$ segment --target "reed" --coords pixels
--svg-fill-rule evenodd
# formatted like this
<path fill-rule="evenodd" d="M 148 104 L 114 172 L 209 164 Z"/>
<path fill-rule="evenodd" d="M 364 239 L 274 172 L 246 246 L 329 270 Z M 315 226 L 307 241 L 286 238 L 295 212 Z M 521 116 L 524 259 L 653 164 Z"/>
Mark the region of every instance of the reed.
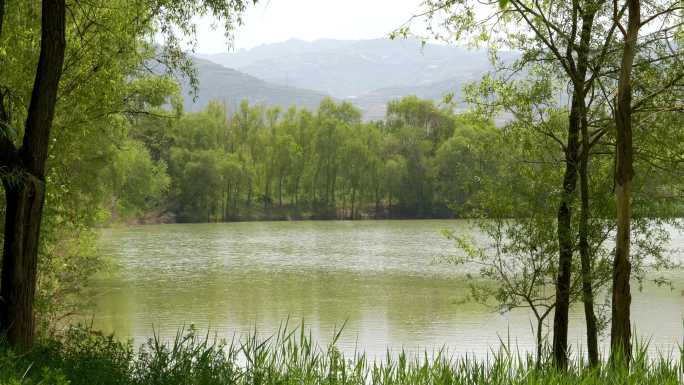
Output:
<path fill-rule="evenodd" d="M 404 351 L 397 354 L 388 353 L 382 358 L 371 358 L 359 351 L 347 356 L 336 346 L 344 328 L 337 330 L 331 343 L 323 346 L 316 343 L 303 323 L 292 328 L 286 321 L 276 334 L 262 339 L 256 331 L 227 341 L 209 333 L 200 333 L 193 327 L 181 328 L 171 341 L 163 341 L 157 333 L 136 351 L 131 342 L 123 342 L 82 327 L 73 327 L 60 336 L 43 339 L 37 348 L 23 355 L 17 355 L 3 345 L 0 349 L 0 384 L 110 385 L 224 385 L 312 385 L 316 384 L 339 385 L 402 385 L 465 384 L 469 385 L 594 384 L 647 384 L 659 385 L 683 383 L 684 350 L 680 344 L 677 354 L 651 356 L 647 354 L 647 344 L 635 342 L 635 351 L 629 366 L 616 362 L 605 362 L 594 368 L 589 368 L 581 358 L 572 362 L 566 371 L 558 371 L 548 362 L 537 363 L 532 355 L 520 353 L 503 344 L 485 358 L 464 357 L 456 358 L 443 349 L 433 353 L 411 354 Z"/>

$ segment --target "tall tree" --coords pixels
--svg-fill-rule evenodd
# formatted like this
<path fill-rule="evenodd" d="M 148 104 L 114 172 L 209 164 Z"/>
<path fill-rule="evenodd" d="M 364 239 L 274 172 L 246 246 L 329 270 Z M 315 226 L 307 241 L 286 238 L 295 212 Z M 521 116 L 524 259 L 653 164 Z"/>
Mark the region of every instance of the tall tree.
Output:
<path fill-rule="evenodd" d="M 626 30 L 622 26 L 624 41 L 617 92 L 617 102 L 615 115 L 616 135 L 616 160 L 615 191 L 617 215 L 617 229 L 613 277 L 611 335 L 611 354 L 625 354 L 628 358 L 631 354 L 631 339 L 630 310 L 631 302 L 630 281 L 631 266 L 629 258 L 630 250 L 631 214 L 631 194 L 633 174 L 632 111 L 632 69 L 637 50 L 637 41 L 641 24 L 641 17 L 640 0 L 626 0 L 628 17 Z"/>
<path fill-rule="evenodd" d="M 17 150 L 9 139 L 5 138 L 3 151 L 12 159 L 3 166 L 21 171 L 14 181 L 4 181 L 6 199 L 5 232 L 2 266 L 2 278 L 0 290 L 0 329 L 7 332 L 8 342 L 21 348 L 29 348 L 32 343 L 34 331 L 33 301 L 35 294 L 35 288 L 40 227 L 45 196 L 45 168 L 49 145 L 50 134 L 66 45 L 65 33 L 66 23 L 66 6 L 64 0 L 43 0 L 41 12 L 41 34 L 40 53 L 32 92 L 27 114 L 24 136 L 22 145 Z"/>
<path fill-rule="evenodd" d="M 39 245 L 46 187 L 46 167 L 51 141 L 51 132 L 67 45 L 67 5 L 65 0 L 43 0 L 41 4 L 41 37 L 38 59 L 20 147 L 15 144 L 7 127 L 9 109 L 4 98 L 7 90 L 2 89 L 2 134 L 0 138 L 0 167 L 3 171 L 2 177 L 6 200 L 2 269 L 0 289 L 0 331 L 5 332 L 10 343 L 20 349 L 27 349 L 32 345 L 35 331 L 33 306 L 35 295 Z M 224 17 L 228 26 L 233 19 L 232 15 L 244 9 L 245 2 L 237 0 L 209 1 L 180 0 L 175 2 L 162 1 L 158 2 L 136 3 L 118 10 L 131 17 L 131 21 L 148 20 L 138 32 L 141 39 L 151 34 L 160 16 L 168 41 L 175 43 L 173 26 L 177 26 L 182 32 L 193 31 L 191 19 L 194 14 L 210 12 L 217 17 Z M 184 69 L 183 55 L 179 46 L 171 46 L 177 61 L 172 67 Z M 4 0 L 0 5 L 3 17 L 6 10 Z M 97 25 L 97 20 L 88 20 L 89 25 Z M 88 4 L 94 7 L 102 4 Z M 98 72 L 97 67 L 90 71 Z"/>
<path fill-rule="evenodd" d="M 514 0 L 498 2 L 497 6 L 492 6 L 492 14 L 482 19 L 473 18 L 475 2 L 427 1 L 431 11 L 427 16 L 432 18 L 435 11 L 448 10 L 453 16 L 447 23 L 447 28 L 456 31 L 457 36 L 466 35 L 487 39 L 495 46 L 499 44 L 507 45 L 513 49 L 522 51 L 522 56 L 512 68 L 516 72 L 539 63 L 551 63 L 563 73 L 561 81 L 569 82 L 570 111 L 568 117 L 566 139 L 558 142 L 562 147 L 565 159 L 560 201 L 557 211 L 558 273 L 556 283 L 556 307 L 554 315 L 553 352 L 555 364 L 562 369 L 567 365 L 569 305 L 573 255 L 576 251 L 574 231 L 572 227 L 578 175 L 581 126 L 586 119 L 587 110 L 586 96 L 591 87 L 592 78 L 588 76 L 588 70 L 592 59 L 589 54 L 592 42 L 596 39 L 594 32 L 596 15 L 602 7 L 603 1 L 546 2 Z M 596 332 L 594 327 L 588 327 L 588 340 L 594 345 Z M 486 23 L 494 20 L 502 26 L 498 31 Z M 594 362 L 596 348 L 592 346 L 590 357 Z M 507 27 L 511 27 L 517 32 L 511 32 Z"/>
<path fill-rule="evenodd" d="M 557 213 L 559 260 L 557 287 L 557 308 L 554 317 L 554 359 L 557 366 L 564 367 L 566 362 L 569 294 L 573 252 L 580 251 L 589 358 L 592 365 L 598 362 L 596 318 L 593 314 L 592 261 L 589 238 L 589 222 L 590 218 L 588 165 L 592 147 L 611 131 L 612 125 L 599 118 L 610 113 L 606 106 L 611 104 L 612 86 L 619 87 L 612 79 L 618 77 L 613 69 L 621 65 L 615 35 L 619 29 L 626 35 L 629 31 L 620 25 L 627 9 L 627 3 L 623 6 L 604 0 L 575 0 L 567 2 L 553 2 L 510 0 L 480 4 L 476 2 L 448 0 L 432 0 L 426 2 L 427 10 L 423 15 L 431 23 L 437 20 L 441 28 L 437 30 L 430 24 L 429 28 L 438 38 L 485 41 L 493 47 L 506 46 L 522 53 L 514 66 L 508 66 L 505 62 L 497 68 L 518 74 L 535 66 L 551 66 L 556 68 L 557 80 L 568 84 L 569 94 L 559 96 L 569 102 L 568 128 L 566 141 L 555 139 L 563 149 L 566 159 L 561 201 Z M 634 48 L 644 52 L 643 65 L 661 60 L 663 56 L 658 47 L 662 47 L 667 39 L 659 32 L 671 30 L 682 23 L 667 19 L 681 10 L 681 1 L 656 1 L 647 3 L 652 16 L 644 19 L 663 26 Z M 575 245 L 576 235 L 571 227 L 579 171 L 581 204 L 580 209 L 579 244 Z M 449 18 L 435 17 L 437 12 L 449 12 Z M 398 29 L 398 34 L 406 33 L 408 26 Z M 621 141 L 627 141 L 623 134 Z"/>
<path fill-rule="evenodd" d="M 681 88 L 684 83 L 684 67 L 681 58 L 684 54 L 681 42 L 677 40 L 684 23 L 684 5 L 679 1 L 665 1 L 643 2 L 639 0 L 626 0 L 621 7 L 613 0 L 613 18 L 623 37 L 614 74 L 618 73 L 614 99 L 607 96 L 607 103 L 614 103 L 613 112 L 615 128 L 615 169 L 616 235 L 613 271 L 611 335 L 611 357 L 621 356 L 628 365 L 631 354 L 631 297 L 630 278 L 632 274 L 632 262 L 631 258 L 633 211 L 632 204 L 635 150 L 633 124 L 637 116 L 640 121 L 647 122 L 654 118 L 662 119 L 668 111 L 682 111 L 677 99 L 681 99 Z M 617 9 L 626 10 L 626 26 L 624 13 Z M 642 30 L 648 31 L 640 37 Z M 635 95 L 639 97 L 633 101 Z"/>
<path fill-rule="evenodd" d="M 598 365 L 598 331 L 594 305 L 594 296 L 592 284 L 592 260 L 589 243 L 589 183 L 588 174 L 589 146 L 587 93 L 589 89 L 587 85 L 587 77 L 590 60 L 589 52 L 596 13 L 598 9 L 595 4 L 590 3 L 575 11 L 581 13 L 582 26 L 580 36 L 579 45 L 577 49 L 577 80 L 572 82 L 573 86 L 571 117 L 574 112 L 577 116 L 571 119 L 571 124 L 578 124 L 581 137 L 582 150 L 579 156 L 580 198 L 581 204 L 579 230 L 579 248 L 581 263 L 582 297 L 584 305 L 585 320 L 587 332 L 587 346 L 590 365 L 594 366 Z M 567 347 L 567 334 L 565 343 Z M 579 4 L 573 5 L 579 7 Z"/>

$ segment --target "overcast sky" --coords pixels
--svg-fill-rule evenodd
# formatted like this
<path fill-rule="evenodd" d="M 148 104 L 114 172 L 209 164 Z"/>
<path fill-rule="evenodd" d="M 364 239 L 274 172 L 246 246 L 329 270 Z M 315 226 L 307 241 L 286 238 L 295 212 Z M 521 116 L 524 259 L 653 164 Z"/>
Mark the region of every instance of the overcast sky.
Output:
<path fill-rule="evenodd" d="M 385 37 L 393 30 L 400 26 L 420 9 L 421 0 L 259 0 L 258 5 L 250 7 L 244 16 L 244 25 L 235 30 L 234 49 L 250 48 L 263 44 L 283 41 L 294 38 L 310 41 L 323 38 L 346 39 L 368 39 Z M 228 51 L 228 46 L 220 28 L 212 31 L 210 27 L 211 19 L 203 19 L 199 25 L 197 53 L 219 53 Z"/>

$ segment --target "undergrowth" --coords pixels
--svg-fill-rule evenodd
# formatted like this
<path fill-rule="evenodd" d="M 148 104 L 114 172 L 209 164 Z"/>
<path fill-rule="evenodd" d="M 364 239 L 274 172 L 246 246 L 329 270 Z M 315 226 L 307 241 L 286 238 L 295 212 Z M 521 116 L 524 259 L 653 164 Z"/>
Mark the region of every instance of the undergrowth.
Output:
<path fill-rule="evenodd" d="M 514 353 L 504 345 L 486 359 L 455 358 L 444 351 L 414 355 L 404 352 L 394 355 L 388 352 L 383 359 L 369 359 L 363 352 L 347 356 L 336 347 L 341 329 L 327 346 L 317 345 L 303 325 L 293 328 L 285 324 L 278 333 L 268 338 L 261 338 L 255 333 L 229 341 L 221 340 L 209 334 L 200 334 L 193 327 L 180 329 L 172 341 L 163 341 L 157 334 L 136 350 L 130 341 L 125 343 L 82 326 L 72 327 L 59 336 L 41 339 L 35 348 L 24 354 L 16 354 L 4 344 L 0 344 L 0 383 L 12 385 L 24 384 L 87 385 L 212 385 L 226 384 L 245 385 L 327 384 L 332 385 L 379 385 L 466 384 L 471 385 L 574 384 L 651 384 L 655 385 L 682 384 L 684 353 L 681 345 L 677 357 L 649 357 L 645 345 L 637 345 L 630 365 L 603 363 L 598 368 L 588 368 L 583 361 L 572 361 L 566 371 L 557 371 L 548 361 L 537 365 L 532 356 Z"/>

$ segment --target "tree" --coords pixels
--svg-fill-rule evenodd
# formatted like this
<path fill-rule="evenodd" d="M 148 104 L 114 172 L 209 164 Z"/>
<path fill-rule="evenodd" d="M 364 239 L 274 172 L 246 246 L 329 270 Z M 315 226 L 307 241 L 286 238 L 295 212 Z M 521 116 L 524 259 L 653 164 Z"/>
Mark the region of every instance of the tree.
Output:
<path fill-rule="evenodd" d="M 455 257 L 449 257 L 446 261 L 462 265 L 470 272 L 475 270 L 478 276 L 468 275 L 471 299 L 486 305 L 493 305 L 499 312 L 507 312 L 519 308 L 530 309 L 533 316 L 536 339 L 536 364 L 541 365 L 544 359 L 544 324 L 557 306 L 557 298 L 554 292 L 557 269 L 555 258 L 558 252 L 557 234 L 554 228 L 555 218 L 551 214 L 562 197 L 552 189 L 563 177 L 562 169 L 554 158 L 559 155 L 554 142 L 538 142 L 537 134 L 518 122 L 511 122 L 504 128 L 493 132 L 487 129 L 488 125 L 483 123 L 482 128 L 470 134 L 469 141 L 473 143 L 486 143 L 486 146 L 469 145 L 470 156 L 477 159 L 480 167 L 472 171 L 473 177 L 478 180 L 478 191 L 471 199 L 478 204 L 481 214 L 474 222 L 476 227 L 485 237 L 476 239 L 447 232 L 447 236 L 455 241 L 460 254 Z M 574 281 L 570 289 L 571 301 L 578 296 L 578 285 Z M 559 115 L 552 124 L 559 126 L 556 131 L 563 131 L 563 116 Z"/>
<path fill-rule="evenodd" d="M 502 45 L 518 51 L 522 54 L 511 66 L 501 61 L 497 67 L 515 75 L 534 67 L 547 66 L 557 79 L 568 84 L 569 94 L 561 96 L 570 102 L 567 137 L 566 141 L 556 140 L 565 150 L 565 177 L 562 184 L 565 197 L 560 203 L 558 210 L 559 271 L 557 286 L 558 306 L 554 318 L 554 355 L 557 366 L 564 367 L 567 360 L 567 316 L 574 238 L 570 227 L 576 190 L 578 171 L 580 175 L 581 219 L 579 248 L 582 265 L 587 333 L 590 363 L 597 364 L 598 356 L 596 323 L 593 314 L 593 290 L 590 286 L 592 272 L 587 239 L 587 223 L 589 219 L 589 179 L 586 174 L 591 147 L 602 139 L 611 129 L 607 124 L 596 124 L 605 113 L 606 103 L 597 101 L 596 95 L 609 95 L 604 86 L 614 74 L 611 67 L 615 62 L 616 30 L 625 30 L 619 24 L 627 8 L 607 1 L 576 1 L 568 2 L 508 1 L 482 6 L 476 12 L 473 1 L 427 1 L 427 11 L 423 15 L 432 20 L 444 20 L 439 31 L 430 27 L 436 36 L 444 38 L 443 31 L 447 32 L 446 38 L 468 38 L 472 41 L 486 41 L 495 49 Z M 680 8 L 675 2 L 655 2 L 649 5 L 654 11 L 654 19 L 665 18 Z M 662 45 L 664 39 L 654 36 L 653 40 L 647 40 L 642 48 L 650 46 L 649 50 Z M 435 17 L 436 13 L 443 11 L 450 13 L 445 19 Z M 409 27 L 402 27 L 397 34 L 406 34 Z M 587 129 L 590 124 L 596 129 L 592 133 Z"/>
<path fill-rule="evenodd" d="M 631 269 L 629 260 L 631 207 L 631 194 L 633 171 L 632 120 L 631 116 L 632 102 L 631 77 L 638 36 L 641 25 L 640 0 L 626 0 L 628 17 L 627 30 L 622 29 L 624 37 L 624 44 L 617 93 L 617 107 L 615 115 L 616 134 L 616 184 L 615 189 L 617 213 L 617 228 L 615 257 L 613 271 L 613 282 L 611 336 L 611 354 L 626 354 L 628 358 L 631 353 L 631 334 L 630 315 L 631 297 L 629 280 Z"/>
<path fill-rule="evenodd" d="M 97 22 L 89 17 L 112 18 L 104 12 L 97 12 L 112 9 L 95 3 L 87 4 L 94 12 L 81 12 L 83 8 L 71 13 L 73 20 L 66 17 L 67 3 L 63 0 L 43 0 L 41 4 L 40 47 L 31 96 L 26 113 L 23 135 L 20 146 L 15 145 L 15 140 L 9 130 L 11 120 L 16 119 L 14 112 L 21 113 L 21 106 L 10 104 L 5 96 L 15 91 L 6 87 L 2 89 L 2 110 L 0 114 L 3 130 L 0 139 L 0 166 L 7 171 L 2 175 L 6 206 L 5 217 L 2 276 L 0 291 L 0 329 L 7 333 L 8 341 L 20 349 L 30 348 L 33 341 L 35 328 L 33 305 L 35 295 L 40 231 L 46 187 L 46 166 L 51 138 L 51 131 L 66 51 L 68 31 L 73 31 L 77 34 L 87 34 L 89 29 L 81 29 L 79 23 L 88 23 L 92 26 L 98 26 Z M 211 12 L 216 16 L 222 16 L 229 27 L 234 15 L 244 9 L 245 3 L 237 1 L 190 1 L 138 3 L 136 7 L 119 7 L 123 14 L 131 18 L 126 25 L 143 26 L 135 31 L 140 39 L 154 34 L 154 27 L 160 25 L 167 42 L 167 53 L 177 53 L 168 62 L 172 68 L 189 69 L 182 64 L 187 64 L 175 37 L 175 31 L 192 32 L 191 18 L 193 14 Z M 137 58 L 143 60 L 132 47 L 118 47 L 118 55 L 134 52 Z M 4 0 L 0 4 L 2 20 L 0 24 L 4 28 L 4 17 L 7 10 Z M 96 33 L 108 33 L 93 27 Z M 92 68 L 92 73 L 98 73 L 99 67 Z M 70 93 L 67 87 L 63 92 Z"/>
<path fill-rule="evenodd" d="M 349 219 L 355 219 L 358 215 L 358 208 L 361 204 L 364 190 L 367 182 L 371 160 L 370 150 L 368 146 L 368 133 L 365 126 L 358 124 L 347 128 L 345 135 L 346 139 L 341 149 L 341 162 L 345 165 L 341 173 L 346 185 L 349 189 L 349 198 L 350 204 Z M 347 217 L 344 213 L 345 208 L 343 204 L 343 217 Z"/>
<path fill-rule="evenodd" d="M 5 136 L 0 143 L 0 152 L 6 154 L 2 166 L 19 172 L 14 181 L 3 180 L 6 198 L 5 227 L 0 295 L 0 329 L 6 331 L 8 341 L 20 349 L 29 348 L 32 344 L 35 329 L 33 307 L 35 292 L 40 226 L 45 196 L 45 167 L 48 154 L 50 134 L 66 45 L 65 35 L 66 23 L 66 5 L 64 0 L 43 0 L 42 5 L 40 54 L 37 66 L 33 89 L 28 109 L 22 146 L 18 148 Z"/>
<path fill-rule="evenodd" d="M 116 154 L 115 163 L 111 169 L 112 173 L 113 193 L 115 199 L 119 198 L 117 210 L 123 217 L 134 217 L 159 206 L 162 201 L 170 183 L 170 179 L 166 171 L 166 164 L 162 161 L 154 162 L 143 143 L 132 140 L 128 140 L 124 142 L 122 150 Z"/>
<path fill-rule="evenodd" d="M 428 1 L 428 16 L 433 17 L 435 11 L 447 10 L 455 14 L 462 13 L 450 19 L 448 28 L 455 28 L 457 34 L 474 34 L 475 30 L 482 31 L 482 36 L 496 45 L 500 43 L 522 51 L 523 55 L 513 66 L 515 72 L 520 71 L 532 63 L 552 62 L 567 76 L 571 86 L 571 105 L 565 142 L 562 146 L 565 154 L 565 170 L 562 185 L 563 195 L 557 210 L 558 254 L 558 274 L 556 286 L 556 309 L 554 313 L 554 341 L 553 348 L 556 366 L 563 368 L 567 365 L 567 338 L 572 259 L 574 251 L 574 238 L 571 227 L 577 178 L 580 127 L 586 114 L 585 95 L 589 88 L 585 85 L 589 58 L 587 54 L 597 8 L 593 5 L 581 5 L 579 1 L 557 4 L 520 1 L 499 2 L 499 9 L 492 10 L 492 15 L 485 18 L 507 26 L 524 26 L 522 32 L 503 32 L 497 36 L 498 30 L 488 31 L 483 23 L 473 17 L 473 3 L 448 1 Z M 595 361 L 593 344 L 590 350 L 591 362 Z M 595 328 L 588 327 L 588 333 L 595 334 Z"/>
<path fill-rule="evenodd" d="M 645 104 L 651 104 L 653 99 L 684 84 L 684 69 L 681 62 L 682 47 L 673 48 L 671 40 L 684 23 L 683 6 L 679 1 L 645 2 L 638 0 L 626 0 L 621 8 L 626 10 L 626 26 L 622 25 L 624 16 L 616 13 L 614 17 L 623 38 L 619 60 L 619 75 L 617 80 L 614 113 L 614 120 L 616 132 L 615 161 L 615 189 L 617 228 L 613 275 L 611 338 L 611 357 L 625 355 L 627 364 L 631 355 L 631 323 L 630 312 L 631 300 L 630 277 L 632 270 L 630 253 L 632 225 L 632 197 L 634 170 L 633 118 Z M 638 72 L 648 74 L 652 63 L 667 71 L 660 72 L 671 76 L 658 80 L 655 89 L 649 90 L 648 83 Z M 648 90 L 639 100 L 633 103 L 634 89 L 637 87 Z M 657 27 L 640 41 L 640 31 L 645 28 L 650 28 L 650 24 Z M 645 6 L 647 14 L 642 16 L 642 5 Z M 635 79 L 643 84 L 634 87 Z M 668 62 L 675 57 L 673 65 L 668 66 Z M 640 56 L 641 62 L 634 62 Z M 613 7 L 618 8 L 617 0 Z M 670 104 L 670 108 L 678 106 Z M 663 50 L 663 45 L 669 49 Z"/>
<path fill-rule="evenodd" d="M 461 119 L 452 137 L 443 142 L 436 151 L 434 160 L 436 187 L 439 195 L 439 199 L 445 202 L 457 216 L 468 216 L 472 211 L 481 208 L 473 199 L 481 187 L 482 177 L 493 175 L 494 170 L 488 169 L 489 164 L 485 160 L 486 149 L 496 140 L 498 130 L 488 121 L 484 121 L 473 116 L 467 116 Z"/>

